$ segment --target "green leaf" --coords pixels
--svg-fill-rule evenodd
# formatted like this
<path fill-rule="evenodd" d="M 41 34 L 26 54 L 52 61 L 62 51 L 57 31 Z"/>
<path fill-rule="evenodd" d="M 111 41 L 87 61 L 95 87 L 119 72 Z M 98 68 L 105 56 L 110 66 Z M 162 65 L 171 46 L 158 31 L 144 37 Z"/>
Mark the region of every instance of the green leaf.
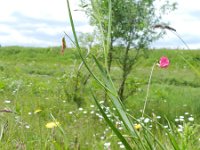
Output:
<path fill-rule="evenodd" d="M 186 62 L 195 73 L 200 77 L 200 73 L 199 70 L 197 70 L 187 59 L 186 60 L 184 56 L 180 55 L 182 59 Z"/>
<path fill-rule="evenodd" d="M 133 123 L 131 122 L 126 114 L 126 112 L 122 103 L 119 97 L 118 96 L 113 84 L 112 83 L 110 79 L 108 79 L 108 74 L 107 76 L 106 71 L 103 67 L 95 57 L 94 55 L 93 57 L 99 69 L 99 71 L 100 71 L 104 81 L 105 85 L 104 87 L 107 87 L 104 89 L 107 89 L 109 93 L 108 94 L 110 99 L 114 105 L 118 113 L 120 118 L 123 122 L 126 128 L 131 134 L 133 136 L 135 136 L 136 135 L 134 130 L 133 127 Z"/>
<path fill-rule="evenodd" d="M 132 149 L 128 142 L 127 141 L 117 128 L 116 128 L 114 123 L 112 123 L 112 122 L 107 116 L 104 111 L 101 107 L 93 93 L 92 91 L 92 94 L 97 106 L 105 120 L 110 127 L 114 132 L 116 135 L 120 140 L 126 148 L 128 150 L 132 150 Z"/>
<path fill-rule="evenodd" d="M 79 55 L 81 58 L 85 66 L 89 72 L 97 82 L 98 83 L 105 88 L 106 88 L 105 86 L 98 78 L 92 71 L 88 65 L 84 57 L 81 52 L 81 49 L 79 45 L 78 39 L 76 33 L 74 24 L 70 8 L 69 0 L 65 0 L 67 1 L 67 5 L 69 16 L 72 29 L 73 35 L 75 40 L 75 44 L 78 51 Z"/>
<path fill-rule="evenodd" d="M 175 137 L 175 133 L 174 133 L 172 128 L 168 120 L 167 119 L 166 117 L 167 123 L 168 121 L 168 126 L 170 127 L 171 133 L 168 129 L 164 128 L 164 126 L 160 124 L 159 124 L 167 134 L 171 143 L 171 144 L 175 150 L 181 150 L 177 142 L 177 138 Z"/>

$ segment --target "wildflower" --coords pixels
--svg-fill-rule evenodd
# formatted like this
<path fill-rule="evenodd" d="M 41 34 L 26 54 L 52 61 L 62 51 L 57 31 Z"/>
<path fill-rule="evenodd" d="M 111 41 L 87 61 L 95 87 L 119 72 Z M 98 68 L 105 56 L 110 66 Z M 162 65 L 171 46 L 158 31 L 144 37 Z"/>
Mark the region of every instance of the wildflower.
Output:
<path fill-rule="evenodd" d="M 90 114 L 94 114 L 94 111 L 91 111 Z"/>
<path fill-rule="evenodd" d="M 167 68 L 169 65 L 169 59 L 167 57 L 163 56 L 160 58 L 160 60 L 158 66 L 162 68 Z"/>
<path fill-rule="evenodd" d="M 189 112 L 185 112 L 185 115 L 189 115 Z"/>
<path fill-rule="evenodd" d="M 178 130 L 177 128 L 178 132 L 183 132 L 184 128 L 182 125 L 178 125 Z"/>
<path fill-rule="evenodd" d="M 47 129 L 48 128 L 52 128 L 56 127 L 60 125 L 60 123 L 56 121 L 57 122 L 50 122 L 45 125 Z"/>
<path fill-rule="evenodd" d="M 71 114 L 70 115 L 74 113 L 71 111 L 67 113 Z"/>
<path fill-rule="evenodd" d="M 108 113 L 107 117 L 110 118 L 113 116 L 109 114 Z"/>
<path fill-rule="evenodd" d="M 147 123 L 151 120 L 149 118 L 145 118 L 144 121 L 144 123 Z"/>
<path fill-rule="evenodd" d="M 120 146 L 121 149 L 124 149 L 125 147 L 122 143 Z"/>
<path fill-rule="evenodd" d="M 187 107 L 187 104 L 184 104 L 183 107 Z"/>
<path fill-rule="evenodd" d="M 103 101 L 98 102 L 101 104 L 102 104 L 105 102 Z"/>
<path fill-rule="evenodd" d="M 188 120 L 189 121 L 193 122 L 194 120 L 194 118 L 193 117 L 189 117 Z"/>
<path fill-rule="evenodd" d="M 168 128 L 168 125 L 166 125 L 162 127 L 167 128 Z"/>
<path fill-rule="evenodd" d="M 139 124 L 135 124 L 134 127 L 135 130 L 139 130 L 143 127 Z"/>
<path fill-rule="evenodd" d="M 9 100 L 6 100 L 3 102 L 8 104 L 12 102 Z"/>
<path fill-rule="evenodd" d="M 178 122 L 180 120 L 177 118 L 176 117 L 175 122 Z"/>
<path fill-rule="evenodd" d="M 120 121 L 116 121 L 116 126 L 119 127 L 122 123 Z"/>
<path fill-rule="evenodd" d="M 103 119 L 103 116 L 99 115 L 99 117 L 98 115 L 99 119 Z"/>
<path fill-rule="evenodd" d="M 183 128 L 178 128 L 179 133 L 180 132 L 183 132 Z"/>
<path fill-rule="evenodd" d="M 107 109 L 105 110 L 110 110 L 110 108 L 108 107 L 104 107 Z"/>
<path fill-rule="evenodd" d="M 162 117 L 160 116 L 155 117 L 158 119 L 159 119 Z"/>
<path fill-rule="evenodd" d="M 92 108 L 96 107 L 94 105 L 90 105 L 91 109 Z"/>
<path fill-rule="evenodd" d="M 109 148 L 111 144 L 110 142 L 106 142 L 108 143 L 104 143 L 104 146 L 107 148 Z"/>
<path fill-rule="evenodd" d="M 179 121 L 183 122 L 185 120 L 182 118 L 180 118 Z"/>
<path fill-rule="evenodd" d="M 28 129 L 31 127 L 29 125 L 25 125 L 25 128 Z"/>
<path fill-rule="evenodd" d="M 95 113 L 97 114 L 95 115 L 99 117 L 101 115 L 99 113 Z"/>
<path fill-rule="evenodd" d="M 83 114 L 87 114 L 87 111 L 83 111 Z"/>
<path fill-rule="evenodd" d="M 109 111 L 105 111 L 106 114 L 109 114 Z"/>
<path fill-rule="evenodd" d="M 34 114 L 36 114 L 42 111 L 41 109 L 36 109 L 34 112 Z"/>
<path fill-rule="evenodd" d="M 118 127 L 119 130 L 123 130 L 123 127 Z"/>
<path fill-rule="evenodd" d="M 79 108 L 79 111 L 82 111 L 83 109 L 84 108 Z"/>
<path fill-rule="evenodd" d="M 109 128 L 106 128 L 105 130 L 106 132 L 109 131 Z"/>
<path fill-rule="evenodd" d="M 140 117 L 139 120 L 141 120 L 141 121 L 145 119 L 144 117 Z"/>
<path fill-rule="evenodd" d="M 179 124 L 178 127 L 180 128 L 184 128 L 182 127 L 184 126 Z"/>
<path fill-rule="evenodd" d="M 122 142 L 121 141 L 116 144 L 122 145 Z"/>

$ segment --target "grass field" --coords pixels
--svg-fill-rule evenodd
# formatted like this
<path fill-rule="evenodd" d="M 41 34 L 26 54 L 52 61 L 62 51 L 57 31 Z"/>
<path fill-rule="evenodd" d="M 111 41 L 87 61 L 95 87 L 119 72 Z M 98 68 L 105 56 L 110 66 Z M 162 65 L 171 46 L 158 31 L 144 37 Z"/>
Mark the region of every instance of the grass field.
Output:
<path fill-rule="evenodd" d="M 83 87 L 82 79 L 78 82 L 78 89 L 75 90 L 76 75 L 77 69 L 81 61 L 75 49 L 67 49 L 64 55 L 60 55 L 60 48 L 35 48 L 13 47 L 0 47 L 0 113 L 1 117 L 0 122 L 0 148 L 5 150 L 16 149 L 80 149 L 104 149 L 105 145 L 111 143 L 111 149 L 123 149 L 123 145 L 118 140 L 106 124 L 98 110 L 90 93 L 91 86 L 98 96 L 100 101 L 103 100 L 104 94 L 90 77 L 88 81 Z M 143 108 L 149 76 L 153 63 L 162 56 L 167 56 L 170 60 L 170 66 L 166 69 L 155 68 L 152 78 L 152 82 L 150 86 L 150 93 L 146 111 L 149 116 L 156 115 L 165 126 L 165 117 L 174 123 L 178 119 L 182 119 L 186 122 L 192 122 L 192 124 L 199 124 L 200 118 L 200 78 L 190 66 L 179 57 L 179 52 L 194 66 L 196 70 L 200 70 L 200 51 L 168 50 L 151 50 L 147 57 L 142 57 L 135 65 L 127 82 L 128 86 L 126 90 L 135 89 L 124 102 L 130 114 L 137 118 L 141 117 L 141 109 Z M 113 78 L 117 86 L 118 81 L 121 73 L 116 61 L 113 68 L 111 69 Z M 59 122 L 58 128 L 49 129 L 46 125 L 50 122 L 55 122 L 55 120 Z M 81 77 L 87 77 L 88 73 L 83 66 L 81 73 Z M 120 121 L 114 118 L 113 119 L 120 127 Z M 107 107 L 106 108 L 108 114 L 110 109 L 116 109 Z"/>

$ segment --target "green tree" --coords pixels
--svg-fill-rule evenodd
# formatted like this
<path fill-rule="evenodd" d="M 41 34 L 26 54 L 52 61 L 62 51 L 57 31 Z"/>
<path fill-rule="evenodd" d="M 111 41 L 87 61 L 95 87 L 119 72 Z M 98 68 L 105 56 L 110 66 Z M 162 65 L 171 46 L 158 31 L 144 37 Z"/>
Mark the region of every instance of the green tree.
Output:
<path fill-rule="evenodd" d="M 118 58 L 120 66 L 122 70 L 121 81 L 119 88 L 118 93 L 122 101 L 125 99 L 125 91 L 126 83 L 128 76 L 132 70 L 133 66 L 139 57 L 141 52 L 145 53 L 149 45 L 154 41 L 158 39 L 162 36 L 164 32 L 159 33 L 154 31 L 153 26 L 160 23 L 162 18 L 162 15 L 171 11 L 176 8 L 176 3 L 171 3 L 168 1 L 166 1 L 162 4 L 156 4 L 156 0 L 112 0 L 112 18 L 111 20 L 112 24 L 111 33 L 111 37 L 106 41 L 110 46 L 108 54 L 108 61 L 107 59 L 108 70 L 111 71 L 112 62 L 114 57 Z M 86 14 L 90 17 L 90 24 L 96 27 L 99 32 L 105 36 L 107 33 L 109 19 L 108 14 L 109 0 L 81 0 L 81 6 Z M 120 53 L 116 53 L 116 48 L 113 47 L 120 46 Z"/>
<path fill-rule="evenodd" d="M 97 45 L 96 40 L 96 33 L 95 32 L 89 33 L 81 33 L 83 32 L 79 33 L 79 40 L 80 38 L 79 42 L 81 46 L 82 47 L 91 49 L 96 43 Z"/>

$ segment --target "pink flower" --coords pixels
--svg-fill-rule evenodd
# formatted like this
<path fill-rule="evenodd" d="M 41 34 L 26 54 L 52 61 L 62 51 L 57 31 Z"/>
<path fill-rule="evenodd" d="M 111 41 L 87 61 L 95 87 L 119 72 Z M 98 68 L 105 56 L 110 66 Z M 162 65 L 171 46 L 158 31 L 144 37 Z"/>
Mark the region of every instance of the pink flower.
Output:
<path fill-rule="evenodd" d="M 163 56 L 160 58 L 159 65 L 159 67 L 163 68 L 167 68 L 169 65 L 169 59 L 167 57 Z"/>

